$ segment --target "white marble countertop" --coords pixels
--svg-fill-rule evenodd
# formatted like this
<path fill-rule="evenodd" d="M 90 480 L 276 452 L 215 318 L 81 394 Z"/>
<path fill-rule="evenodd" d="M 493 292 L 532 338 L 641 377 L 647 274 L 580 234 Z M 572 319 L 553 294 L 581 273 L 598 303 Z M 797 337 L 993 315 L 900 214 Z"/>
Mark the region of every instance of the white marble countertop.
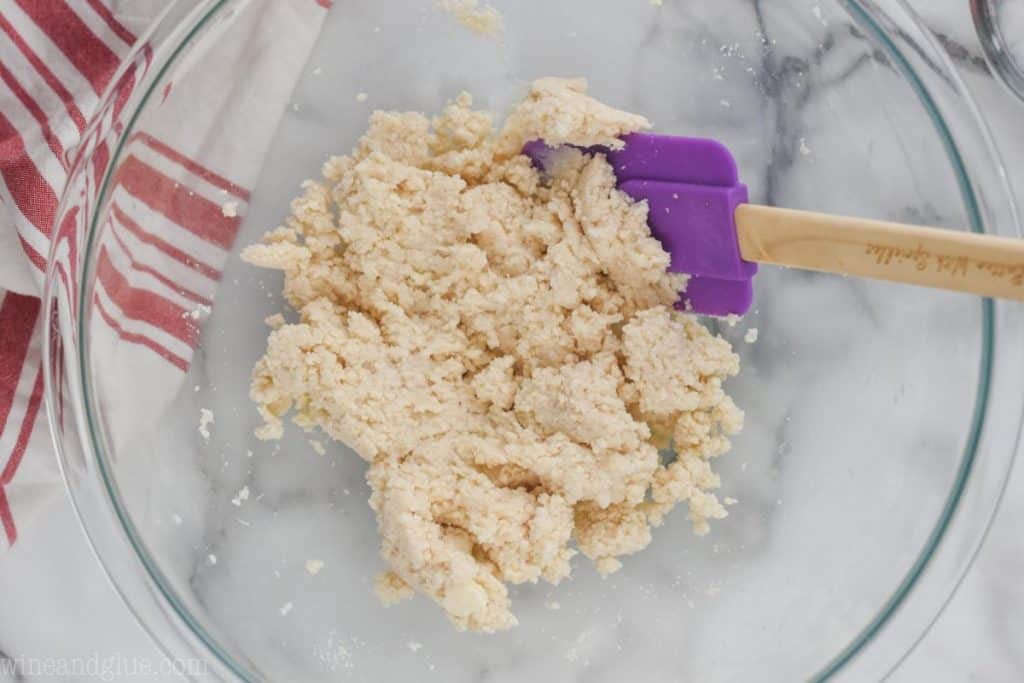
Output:
<path fill-rule="evenodd" d="M 127 671 L 141 664 L 156 669 L 146 680 L 180 680 L 158 672 L 162 656 L 147 638 L 104 577 L 78 525 L 70 501 L 65 498 L 42 513 L 33 532 L 49 542 L 22 543 L 0 559 L 0 682 L 45 679 L 4 671 L 3 660 L 62 658 L 115 658 Z M 1018 467 L 993 530 L 974 567 L 940 620 L 892 679 L 902 682 L 929 680 L 937 683 L 967 681 L 1003 682 L 1024 680 L 1024 584 L 1024 547 L 1014 521 L 1024 518 L 1024 472 Z M 1005 89 L 989 75 L 973 31 L 967 0 L 912 0 L 913 4 L 927 19 L 965 75 L 998 140 L 1019 197 L 1024 197 L 1024 136 L 1019 135 L 1024 104 L 1013 99 Z M 75 680 L 59 676 L 48 680 Z"/>

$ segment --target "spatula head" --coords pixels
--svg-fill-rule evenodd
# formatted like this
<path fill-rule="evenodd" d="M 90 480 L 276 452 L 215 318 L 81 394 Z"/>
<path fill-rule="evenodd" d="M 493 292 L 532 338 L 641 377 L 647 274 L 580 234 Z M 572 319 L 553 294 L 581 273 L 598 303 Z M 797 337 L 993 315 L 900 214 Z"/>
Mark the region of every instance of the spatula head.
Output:
<path fill-rule="evenodd" d="M 736 162 L 725 145 L 713 140 L 638 133 L 624 137 L 625 147 L 619 150 L 595 149 L 589 151 L 605 153 L 616 172 L 619 188 L 638 201 L 647 201 L 649 208 L 648 221 L 653 234 L 671 255 L 670 271 L 690 274 L 691 278 L 678 306 L 687 311 L 715 316 L 743 315 L 750 309 L 753 299 L 752 280 L 758 265 L 743 260 L 740 253 L 734 218 L 735 208 L 748 200 L 747 187 L 739 182 Z M 548 150 L 540 141 L 528 144 L 524 152 L 541 165 Z"/>

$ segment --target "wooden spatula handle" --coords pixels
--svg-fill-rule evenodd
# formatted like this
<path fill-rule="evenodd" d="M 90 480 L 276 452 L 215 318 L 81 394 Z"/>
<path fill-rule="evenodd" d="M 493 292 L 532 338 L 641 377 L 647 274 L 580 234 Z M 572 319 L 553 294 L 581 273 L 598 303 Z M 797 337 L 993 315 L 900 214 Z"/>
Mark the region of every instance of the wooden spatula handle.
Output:
<path fill-rule="evenodd" d="M 973 293 L 986 296 L 1024 301 L 1024 241 L 972 233 L 845 217 L 749 204 L 742 204 L 736 210 L 735 215 L 741 254 L 746 260 Z"/>

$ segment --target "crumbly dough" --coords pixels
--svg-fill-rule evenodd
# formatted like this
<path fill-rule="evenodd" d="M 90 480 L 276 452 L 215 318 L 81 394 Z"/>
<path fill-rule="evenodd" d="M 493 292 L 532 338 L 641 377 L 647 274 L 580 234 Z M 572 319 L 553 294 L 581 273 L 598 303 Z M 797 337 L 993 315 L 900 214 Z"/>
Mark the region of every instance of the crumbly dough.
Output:
<path fill-rule="evenodd" d="M 489 5 L 481 7 L 478 0 L 441 0 L 438 5 L 438 9 L 451 15 L 464 27 L 472 32 L 482 36 L 491 37 L 497 37 L 503 30 L 504 24 L 502 16 L 495 8 Z"/>
<path fill-rule="evenodd" d="M 376 591 L 388 605 L 419 591 L 439 604 L 457 628 L 493 632 L 515 626 L 506 583 L 564 580 L 577 550 L 593 560 L 603 574 L 619 569 L 622 557 L 643 550 L 672 507 L 686 502 L 696 533 L 707 533 L 709 520 L 727 515 L 713 491 L 720 484 L 710 462 L 730 448 L 727 437 L 742 428 L 742 414 L 723 390 L 723 380 L 739 371 L 739 361 L 726 341 L 709 333 L 694 317 L 672 310 L 687 278 L 666 272 L 670 258 L 649 232 L 646 207 L 618 191 L 607 159 L 566 148 L 542 176 L 520 152 L 526 142 L 541 137 L 553 145 L 619 145 L 619 135 L 649 127 L 644 118 L 612 109 L 587 96 L 585 80 L 539 79 L 499 131 L 464 93 L 433 121 L 419 113 L 376 112 L 354 153 L 327 161 L 321 182 L 307 181 L 285 224 L 242 253 L 247 262 L 285 272 L 285 295 L 301 319 L 271 331 L 266 354 L 254 368 L 251 393 L 265 421 L 258 436 L 279 439 L 287 413 L 304 429 L 320 428 L 365 458 L 388 571 L 377 578 Z M 663 461 L 658 450 L 672 445 L 677 457 Z"/>

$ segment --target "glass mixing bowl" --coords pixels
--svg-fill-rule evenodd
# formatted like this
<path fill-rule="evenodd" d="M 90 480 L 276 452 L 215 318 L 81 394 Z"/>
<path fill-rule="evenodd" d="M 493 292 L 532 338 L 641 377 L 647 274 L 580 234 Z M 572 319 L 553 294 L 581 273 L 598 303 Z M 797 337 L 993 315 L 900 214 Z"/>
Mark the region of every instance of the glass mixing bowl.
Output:
<path fill-rule="evenodd" d="M 971 11 L 979 40 L 990 68 L 1002 81 L 1013 94 L 1024 101 L 1024 5 L 1013 0 L 971 0 Z"/>
<path fill-rule="evenodd" d="M 385 610 L 372 594 L 373 575 L 383 568 L 361 462 L 346 446 L 291 428 L 279 446 L 254 439 L 257 414 L 247 397 L 249 371 L 265 347 L 264 317 L 283 310 L 278 276 L 240 263 L 236 252 L 282 221 L 302 179 L 317 176 L 325 154 L 347 152 L 364 129 L 371 108 L 437 110 L 463 88 L 498 113 L 522 93 L 525 82 L 544 75 L 586 75 L 597 98 L 650 117 L 662 132 L 718 138 L 733 149 L 755 202 L 1018 236 L 1018 222 L 1003 168 L 976 107 L 944 52 L 905 4 L 897 1 L 668 0 L 660 7 L 636 0 L 496 0 L 507 28 L 499 39 L 474 36 L 424 0 L 339 0 L 323 19 L 323 2 L 224 1 L 172 3 L 115 82 L 76 156 L 49 260 L 47 399 L 66 478 L 87 533 L 114 584 L 146 629 L 172 656 L 206 657 L 211 678 L 258 680 L 687 680 L 712 681 L 879 680 L 909 652 L 955 589 L 984 537 L 1015 453 L 1022 412 L 1024 314 L 1018 306 L 925 289 L 772 268 L 758 276 L 756 311 L 739 325 L 711 323 L 736 344 L 745 368 L 730 389 L 747 414 L 747 427 L 718 465 L 723 494 L 739 501 L 706 538 L 695 537 L 679 512 L 657 531 L 651 546 L 606 581 L 580 561 L 570 582 L 515 587 L 518 629 L 492 636 L 456 633 L 433 604 L 422 597 Z M 310 558 L 327 563 L 315 576 L 304 566 Z M 756 344 L 742 342 L 750 326 L 761 331 Z"/>

